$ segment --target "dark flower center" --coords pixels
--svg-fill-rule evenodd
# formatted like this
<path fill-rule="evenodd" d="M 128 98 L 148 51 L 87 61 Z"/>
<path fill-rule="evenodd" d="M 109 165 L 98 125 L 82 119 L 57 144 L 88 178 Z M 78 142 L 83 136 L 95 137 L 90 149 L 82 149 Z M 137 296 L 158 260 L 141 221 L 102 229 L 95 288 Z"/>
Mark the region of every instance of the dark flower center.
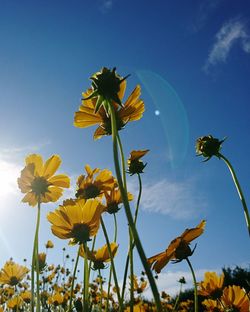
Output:
<path fill-rule="evenodd" d="M 94 264 L 93 269 L 95 270 L 104 269 L 105 267 L 104 263 L 101 261 L 97 261 L 99 260 L 95 261 L 94 260 Z"/>
<path fill-rule="evenodd" d="M 130 161 L 132 162 L 130 162 L 128 170 L 131 176 L 132 175 L 137 173 L 140 174 L 138 173 L 143 173 L 143 169 L 145 168 L 146 164 L 145 164 L 141 161 L 137 159 L 133 160 Z"/>
<path fill-rule="evenodd" d="M 100 195 L 100 191 L 96 185 L 92 184 L 91 184 L 83 189 L 79 188 L 76 193 L 76 197 L 78 198 L 87 199 L 98 197 L 96 196 Z"/>
<path fill-rule="evenodd" d="M 8 283 L 12 286 L 14 286 L 18 284 L 19 282 L 18 278 L 16 276 L 12 276 L 10 279 L 10 283 Z"/>
<path fill-rule="evenodd" d="M 81 244 L 85 243 L 90 240 L 89 235 L 90 230 L 89 229 L 88 225 L 80 223 L 81 224 L 77 223 L 79 224 L 74 224 L 72 231 L 71 232 L 73 240 L 74 238 L 75 243 L 77 243 Z"/>
<path fill-rule="evenodd" d="M 107 211 L 109 214 L 113 214 L 118 212 L 120 209 L 117 203 L 115 202 L 111 203 L 110 202 L 107 206 Z"/>
<path fill-rule="evenodd" d="M 111 117 L 106 117 L 102 125 L 101 126 L 105 131 L 107 135 L 111 135 L 112 133 Z M 119 131 L 123 129 L 125 125 L 125 123 L 121 120 L 123 119 L 119 118 L 117 114 L 115 114 L 116 116 L 116 121 L 117 131 Z"/>
<path fill-rule="evenodd" d="M 181 261 L 192 255 L 192 253 L 191 249 L 189 245 L 186 241 L 181 241 L 179 245 L 176 249 L 175 254 L 176 259 L 179 261 Z"/>
<path fill-rule="evenodd" d="M 44 177 L 35 177 L 31 184 L 31 186 L 32 192 L 34 192 L 37 196 L 44 195 L 47 191 L 48 193 L 48 188 L 50 184 Z"/>

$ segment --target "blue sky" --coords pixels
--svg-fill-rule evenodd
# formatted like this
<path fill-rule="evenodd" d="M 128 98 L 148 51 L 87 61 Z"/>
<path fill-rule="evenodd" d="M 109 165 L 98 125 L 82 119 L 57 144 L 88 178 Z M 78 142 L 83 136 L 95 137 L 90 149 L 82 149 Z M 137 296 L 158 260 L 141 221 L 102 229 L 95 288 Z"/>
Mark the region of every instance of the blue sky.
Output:
<path fill-rule="evenodd" d="M 144 188 L 138 228 L 148 256 L 164 250 L 172 239 L 182 233 L 185 228 L 196 226 L 202 218 L 208 220 L 205 234 L 197 240 L 198 245 L 192 259 L 195 269 L 202 275 L 205 270 L 217 270 L 226 265 L 249 265 L 249 240 L 241 205 L 225 164 L 215 158 L 204 164 L 195 155 L 195 140 L 200 136 L 211 134 L 219 138 L 227 137 L 222 152 L 234 165 L 247 200 L 250 203 L 249 133 L 250 73 L 250 6 L 248 1 L 165 1 L 128 1 L 114 0 L 34 1 L 2 0 L 0 14 L 0 108 L 0 160 L 1 176 L 0 241 L 1 247 L 0 266 L 12 255 L 17 262 L 30 257 L 35 223 L 35 209 L 19 202 L 22 197 L 16 185 L 16 180 L 23 166 L 25 156 L 31 153 L 41 153 L 45 159 L 53 154 L 59 154 L 63 161 L 60 172 L 69 174 L 72 178 L 72 190 L 66 192 L 65 197 L 72 195 L 75 178 L 83 172 L 85 164 L 96 167 L 113 169 L 110 137 L 105 137 L 95 142 L 91 139 L 95 128 L 79 129 L 73 127 L 73 117 L 80 104 L 81 94 L 90 84 L 89 77 L 102 67 L 116 67 L 119 74 L 124 76 L 129 74 L 126 97 L 138 83 L 142 86 L 142 98 L 145 102 L 146 110 L 142 119 L 138 122 L 129 124 L 121 133 L 126 156 L 134 149 L 151 149 L 145 158 L 148 164 L 142 177 Z M 49 262 L 61 262 L 58 251 L 68 244 L 52 236 L 45 214 L 57 207 L 51 204 L 43 207 L 40 239 L 42 244 L 49 239 L 53 240 L 58 250 L 51 250 Z M 120 250 L 117 258 L 118 272 L 122 274 L 123 259 L 127 246 L 125 217 L 122 211 L 118 215 L 120 231 L 119 238 Z M 165 280 L 175 281 L 188 270 L 185 263 L 167 266 L 160 282 L 171 287 Z M 137 181 L 133 176 L 129 181 L 129 187 L 136 195 Z M 107 217 L 106 221 L 112 233 L 112 221 Z M 75 249 L 67 247 L 67 251 L 73 256 Z M 142 270 L 138 261 L 138 273 Z"/>

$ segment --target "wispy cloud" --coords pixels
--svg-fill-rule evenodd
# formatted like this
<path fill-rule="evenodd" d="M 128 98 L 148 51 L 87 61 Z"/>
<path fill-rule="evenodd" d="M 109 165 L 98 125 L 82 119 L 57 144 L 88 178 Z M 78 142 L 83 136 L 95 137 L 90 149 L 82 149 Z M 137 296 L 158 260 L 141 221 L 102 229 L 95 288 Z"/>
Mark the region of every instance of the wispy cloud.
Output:
<path fill-rule="evenodd" d="M 224 0 L 203 0 L 198 3 L 198 5 L 196 13 L 191 27 L 191 31 L 196 33 L 197 32 L 201 30 L 207 23 L 210 17 L 218 8 L 222 2 Z"/>
<path fill-rule="evenodd" d="M 163 179 L 158 181 L 153 181 L 149 183 L 144 183 L 143 188 L 143 192 L 141 200 L 141 205 L 142 209 L 149 212 L 153 212 L 162 214 L 167 215 L 175 219 L 190 219 L 193 215 L 202 214 L 206 207 L 206 202 L 201 194 L 197 194 L 196 181 L 191 179 L 181 182 L 170 181 L 166 179 Z M 136 183 L 131 183 L 130 181 L 128 188 L 131 193 L 136 194 L 138 190 L 137 189 Z"/>
<path fill-rule="evenodd" d="M 239 44 L 243 51 L 250 54 L 250 36 L 245 22 L 239 19 L 233 19 L 222 25 L 221 29 L 217 33 L 215 37 L 215 41 L 213 46 L 210 52 L 203 68 L 207 73 L 211 67 L 216 65 L 219 63 L 226 62 L 230 52 L 234 45 Z"/>
<path fill-rule="evenodd" d="M 111 10 L 113 6 L 114 0 L 99 0 L 99 8 L 102 13 L 106 13 Z"/>

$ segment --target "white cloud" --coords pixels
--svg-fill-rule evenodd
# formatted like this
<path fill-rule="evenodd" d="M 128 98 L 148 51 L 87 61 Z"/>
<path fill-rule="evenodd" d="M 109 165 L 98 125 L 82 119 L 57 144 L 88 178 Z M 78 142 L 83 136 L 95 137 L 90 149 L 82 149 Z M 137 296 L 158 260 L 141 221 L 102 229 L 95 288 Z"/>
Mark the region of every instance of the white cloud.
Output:
<path fill-rule="evenodd" d="M 188 180 L 181 182 L 170 181 L 166 179 L 163 179 L 158 181 L 149 183 L 143 183 L 143 191 L 141 201 L 141 206 L 143 210 L 150 212 L 160 213 L 171 217 L 175 219 L 188 219 L 194 215 L 201 214 L 206 207 L 206 203 L 203 197 L 198 194 L 196 189 L 194 180 Z M 133 194 L 137 194 L 138 191 L 136 182 L 129 182 L 128 186 L 128 190 Z"/>
<path fill-rule="evenodd" d="M 186 284 L 184 284 L 182 290 L 193 288 L 193 281 L 192 276 L 190 271 L 169 271 L 167 272 L 163 272 L 158 275 L 158 280 L 157 278 L 156 282 L 159 292 L 164 291 L 168 294 L 172 296 L 173 296 L 177 295 L 180 289 L 180 285 L 177 281 L 182 277 L 184 277 L 186 281 Z M 214 271 L 220 274 L 221 270 L 216 269 L 214 270 L 198 269 L 200 270 L 195 271 L 195 274 L 197 282 L 201 281 L 204 277 L 204 273 L 208 271 Z M 152 297 L 152 293 L 150 289 L 150 287 L 148 287 L 148 288 L 143 294 L 145 297 L 151 299 Z"/>
<path fill-rule="evenodd" d="M 230 52 L 237 43 L 241 43 L 242 48 L 246 53 L 250 53 L 250 38 L 246 24 L 242 21 L 238 19 L 233 19 L 223 25 L 216 35 L 215 38 L 215 42 L 209 54 L 205 64 L 203 68 L 207 73 L 210 67 L 222 62 L 226 62 Z"/>

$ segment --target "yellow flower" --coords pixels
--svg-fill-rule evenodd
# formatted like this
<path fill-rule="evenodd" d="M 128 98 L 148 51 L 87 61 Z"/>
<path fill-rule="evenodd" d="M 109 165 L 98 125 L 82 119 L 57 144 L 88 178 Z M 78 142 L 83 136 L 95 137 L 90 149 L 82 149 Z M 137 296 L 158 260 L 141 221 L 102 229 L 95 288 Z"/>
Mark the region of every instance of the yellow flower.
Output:
<path fill-rule="evenodd" d="M 124 201 L 122 201 L 122 197 L 119 189 L 118 188 L 114 188 L 110 191 L 105 191 L 104 193 L 106 200 L 106 206 L 105 211 L 109 213 L 110 214 L 116 213 L 120 210 L 119 205 L 120 204 Z M 127 194 L 128 198 L 129 201 L 133 200 L 133 196 L 132 194 L 128 192 Z"/>
<path fill-rule="evenodd" d="M 91 93 L 90 88 L 86 93 L 82 93 L 84 98 L 78 112 L 75 113 L 74 122 L 74 126 L 80 128 L 84 128 L 95 125 L 99 125 L 94 134 L 94 139 L 98 139 L 104 135 L 112 135 L 111 122 L 111 117 L 104 108 L 103 105 L 96 113 L 95 109 L 97 100 L 96 98 L 87 99 Z M 118 101 L 113 103 L 115 111 L 116 121 L 118 131 L 119 130 L 123 129 L 128 122 L 133 121 L 139 120 L 142 116 L 145 109 L 144 106 L 144 102 L 140 98 L 141 93 L 141 89 L 139 84 L 133 91 L 130 95 L 127 100 L 121 108 L 118 104 Z M 120 89 L 118 93 L 118 98 L 122 101 L 125 92 L 126 86 L 126 82 L 125 80 L 120 84 Z"/>
<path fill-rule="evenodd" d="M 56 293 L 49 297 L 48 300 L 48 304 L 52 305 L 53 304 L 55 306 L 57 306 L 63 303 L 64 299 L 63 295 L 58 292 L 56 292 Z"/>
<path fill-rule="evenodd" d="M 2 269 L 1 268 L 0 275 L 0 284 L 7 284 L 11 286 L 14 286 L 18 284 L 25 276 L 29 271 L 30 270 L 26 267 L 15 263 L 11 260 L 9 261 L 7 261 Z"/>
<path fill-rule="evenodd" d="M 54 175 L 56 171 L 59 167 L 61 163 L 61 158 L 57 155 L 52 155 L 44 164 L 42 157 L 37 154 L 33 154 L 26 157 L 26 164 L 25 168 L 21 171 L 21 175 L 18 179 L 18 185 L 22 193 L 27 193 L 21 201 L 29 203 L 29 205 L 34 206 L 38 203 L 38 200 L 45 203 L 50 202 L 56 202 L 61 196 L 63 191 L 62 188 L 68 188 L 70 185 L 70 181 L 68 176 L 60 174 L 61 175 Z"/>
<path fill-rule="evenodd" d="M 144 164 L 140 159 L 150 150 L 139 150 L 135 151 L 135 150 L 130 153 L 130 156 L 127 162 L 128 164 L 128 171 L 130 174 L 130 175 L 143 173 L 143 170 L 147 164 Z"/>
<path fill-rule="evenodd" d="M 111 261 L 109 254 L 107 245 L 105 244 L 104 246 L 100 248 L 95 251 L 90 251 L 87 247 L 86 254 L 87 258 L 93 262 L 93 268 L 94 270 L 103 269 L 105 268 L 104 262 L 106 263 Z M 115 256 L 119 245 L 114 242 L 111 243 L 110 244 L 111 252 L 113 257 Z M 81 246 L 80 251 L 80 256 L 84 258 L 85 256 L 84 248 L 85 247 Z"/>
<path fill-rule="evenodd" d="M 45 246 L 46 248 L 47 249 L 55 247 L 54 246 L 53 242 L 50 240 L 48 240 Z"/>
<path fill-rule="evenodd" d="M 140 279 L 140 282 L 138 282 L 138 280 L 137 276 L 134 275 L 133 277 L 132 284 L 133 282 L 133 287 L 134 291 L 138 293 L 139 294 L 140 294 L 144 291 L 147 286 L 147 281 L 143 278 Z"/>
<path fill-rule="evenodd" d="M 199 286 L 199 294 L 203 296 L 211 296 L 214 298 L 218 298 L 221 294 L 221 290 L 223 286 L 224 280 L 224 274 L 223 274 L 220 276 L 217 275 L 216 272 L 206 272 L 205 275 L 204 281 L 203 281 L 198 284 Z"/>
<path fill-rule="evenodd" d="M 222 305 L 228 309 L 233 309 L 233 311 L 244 312 L 249 312 L 250 304 L 249 299 L 245 291 L 239 286 L 234 285 L 224 288 L 223 293 L 221 299 Z"/>
<path fill-rule="evenodd" d="M 78 177 L 77 184 L 77 188 L 76 197 L 79 198 L 87 199 L 91 198 L 100 197 L 102 196 L 104 191 L 108 191 L 113 189 L 115 183 L 115 179 L 112 175 L 111 171 L 107 169 L 101 170 L 98 168 L 93 169 L 88 165 L 86 165 L 85 168 L 87 175 L 81 175 Z"/>
<path fill-rule="evenodd" d="M 206 309 L 205 311 L 212 312 L 220 312 L 224 311 L 222 306 L 220 302 L 221 301 L 209 299 L 205 299 L 202 303 L 202 305 L 204 305 Z"/>
<path fill-rule="evenodd" d="M 47 266 L 46 259 L 46 253 L 39 253 L 38 255 L 39 269 L 39 273 L 43 273 L 42 272 L 45 268 Z"/>
<path fill-rule="evenodd" d="M 12 298 L 7 302 L 7 307 L 16 311 L 16 309 L 22 306 L 24 301 L 23 300 L 21 296 L 16 296 Z"/>
<path fill-rule="evenodd" d="M 20 294 L 20 295 L 24 301 L 24 302 L 29 303 L 30 303 L 31 299 L 31 292 L 27 290 L 23 292 Z"/>
<path fill-rule="evenodd" d="M 47 216 L 48 221 L 52 224 L 51 229 L 54 235 L 62 239 L 71 239 L 71 243 L 80 243 L 78 244 L 86 243 L 92 236 L 96 235 L 99 228 L 100 222 L 101 213 L 103 212 L 104 206 L 97 200 L 90 199 L 86 201 L 84 199 L 80 199 L 71 204 L 60 206 L 54 212 L 50 212 Z"/>
<path fill-rule="evenodd" d="M 172 260 L 176 259 L 177 262 L 181 261 L 186 258 L 192 255 L 193 251 L 192 252 L 189 246 L 189 243 L 201 235 L 204 231 L 205 226 L 206 222 L 205 220 L 202 220 L 200 224 L 195 228 L 187 229 L 178 237 L 171 241 L 169 245 L 166 250 L 156 255 L 149 258 L 148 261 L 149 265 L 158 273 L 160 273 L 163 267 L 166 266 L 169 261 Z"/>

